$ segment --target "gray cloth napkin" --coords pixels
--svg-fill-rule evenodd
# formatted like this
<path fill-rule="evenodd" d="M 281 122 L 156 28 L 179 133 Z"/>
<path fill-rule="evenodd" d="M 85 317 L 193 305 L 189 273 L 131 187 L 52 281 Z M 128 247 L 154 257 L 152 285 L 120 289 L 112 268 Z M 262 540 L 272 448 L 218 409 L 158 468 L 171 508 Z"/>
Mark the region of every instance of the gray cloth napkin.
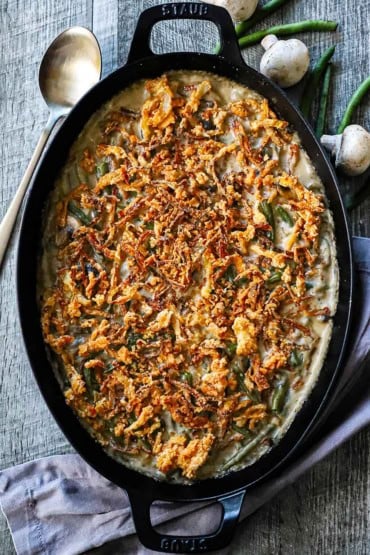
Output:
<path fill-rule="evenodd" d="M 143 555 L 151 552 L 140 544 L 135 534 L 127 493 L 98 474 L 77 455 L 62 455 L 40 459 L 0 471 L 0 502 L 3 513 L 7 519 L 18 554 L 74 555 L 84 553 L 104 555 L 121 553 Z M 361 308 L 356 313 L 351 343 L 348 350 L 347 360 L 334 394 L 320 425 L 319 431 L 312 433 L 295 459 L 279 474 L 248 491 L 242 509 L 241 520 L 251 514 L 362 428 L 370 423 L 370 380 L 363 375 L 368 369 L 370 345 L 370 239 L 354 238 L 354 249 L 358 280 L 355 291 L 356 298 Z M 199 503 L 177 504 L 162 502 L 153 507 L 153 525 L 161 524 L 160 531 L 180 535 L 206 533 L 217 527 L 221 513 L 219 505 Z M 224 554 L 232 552 L 230 548 L 217 552 Z"/>

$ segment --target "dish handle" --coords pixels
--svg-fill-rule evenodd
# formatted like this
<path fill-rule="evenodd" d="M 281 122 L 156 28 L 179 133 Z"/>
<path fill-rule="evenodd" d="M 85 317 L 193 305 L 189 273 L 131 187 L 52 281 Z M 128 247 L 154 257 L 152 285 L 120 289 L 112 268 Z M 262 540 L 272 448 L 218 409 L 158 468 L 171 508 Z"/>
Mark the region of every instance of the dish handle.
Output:
<path fill-rule="evenodd" d="M 220 40 L 221 46 L 219 56 L 224 58 L 233 63 L 239 64 L 243 62 L 237 38 L 232 20 L 226 9 L 210 4 L 194 2 L 177 2 L 175 3 L 158 5 L 145 10 L 141 14 L 138 21 L 131 45 L 128 57 L 128 63 L 132 62 L 155 55 L 150 48 L 150 36 L 153 26 L 157 23 L 164 20 L 185 19 L 190 19 L 205 20 L 213 22 L 217 26 L 220 36 Z"/>
<path fill-rule="evenodd" d="M 220 497 L 215 500 L 222 505 L 223 511 L 222 518 L 219 526 L 215 532 L 207 535 L 193 536 L 178 536 L 163 534 L 155 530 L 152 525 L 150 517 L 150 507 L 154 500 L 146 496 L 143 492 L 135 491 L 128 491 L 135 528 L 140 541 L 146 547 L 155 551 L 174 553 L 203 553 L 224 548 L 231 542 L 240 513 L 245 494 L 245 490 Z"/>

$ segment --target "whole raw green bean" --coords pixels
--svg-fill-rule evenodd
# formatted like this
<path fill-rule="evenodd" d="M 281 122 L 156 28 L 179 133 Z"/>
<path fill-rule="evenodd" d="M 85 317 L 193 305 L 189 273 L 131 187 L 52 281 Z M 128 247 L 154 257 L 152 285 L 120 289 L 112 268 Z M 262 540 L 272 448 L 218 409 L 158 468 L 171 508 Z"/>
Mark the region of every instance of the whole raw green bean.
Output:
<path fill-rule="evenodd" d="M 361 84 L 357 89 L 352 96 L 339 126 L 337 132 L 339 134 L 343 133 L 344 129 L 350 124 L 354 111 L 357 107 L 361 101 L 363 97 L 370 89 L 370 76 L 361 83 Z"/>
<path fill-rule="evenodd" d="M 254 33 L 244 36 L 239 39 L 239 45 L 241 49 L 258 43 L 266 36 L 270 34 L 274 34 L 278 36 L 285 36 L 308 31 L 335 31 L 337 27 L 337 22 L 322 20 L 307 20 L 298 22 L 274 26 L 267 29 L 258 31 Z"/>
<path fill-rule="evenodd" d="M 316 134 L 319 139 L 322 136 L 325 130 L 325 126 L 327 114 L 328 102 L 330 85 L 331 81 L 332 71 L 332 64 L 329 63 L 326 69 L 324 76 L 320 100 L 319 111 L 316 126 Z"/>
<path fill-rule="evenodd" d="M 329 62 L 333 55 L 335 50 L 335 46 L 330 46 L 324 53 L 317 62 L 314 67 L 308 79 L 304 90 L 300 107 L 303 115 L 307 118 L 309 117 L 311 110 L 312 103 L 315 95 L 317 91 L 318 85 L 324 73 Z"/>

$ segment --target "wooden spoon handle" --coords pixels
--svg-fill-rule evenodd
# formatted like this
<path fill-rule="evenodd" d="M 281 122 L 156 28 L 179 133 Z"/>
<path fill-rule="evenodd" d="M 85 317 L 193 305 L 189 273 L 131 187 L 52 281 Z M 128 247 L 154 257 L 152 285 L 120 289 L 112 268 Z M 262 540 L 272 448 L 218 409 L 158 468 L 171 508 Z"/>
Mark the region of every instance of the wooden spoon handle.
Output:
<path fill-rule="evenodd" d="M 59 117 L 50 114 L 47 124 L 40 137 L 33 154 L 15 195 L 0 225 L 0 267 L 1 267 L 6 251 L 17 217 L 23 198 L 27 189 L 50 133 Z"/>

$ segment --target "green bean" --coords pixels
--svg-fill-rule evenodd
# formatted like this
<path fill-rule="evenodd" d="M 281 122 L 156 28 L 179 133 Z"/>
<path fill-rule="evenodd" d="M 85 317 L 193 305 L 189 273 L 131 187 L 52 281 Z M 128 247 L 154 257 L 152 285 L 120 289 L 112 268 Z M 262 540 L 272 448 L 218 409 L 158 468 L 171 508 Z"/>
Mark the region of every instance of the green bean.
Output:
<path fill-rule="evenodd" d="M 250 441 L 245 445 L 236 453 L 223 465 L 222 470 L 227 470 L 239 462 L 251 451 L 261 442 L 261 440 L 265 438 L 275 426 L 275 425 L 271 423 L 269 425 Z"/>
<path fill-rule="evenodd" d="M 273 211 L 272 206 L 268 201 L 264 200 L 259 205 L 259 210 L 265 217 L 267 221 L 271 227 L 271 240 L 274 241 L 275 237 L 275 223 Z"/>
<path fill-rule="evenodd" d="M 329 93 L 330 86 L 332 73 L 332 64 L 329 63 L 326 69 L 324 76 L 321 92 L 319 111 L 316 126 L 316 136 L 320 139 L 325 130 L 325 126 L 326 122 L 328 105 Z"/>
<path fill-rule="evenodd" d="M 289 381 L 287 377 L 283 378 L 275 387 L 271 400 L 271 405 L 272 411 L 280 413 L 282 411 L 286 398 L 287 393 L 289 388 Z"/>
<path fill-rule="evenodd" d="M 241 287 L 247 283 L 249 282 L 248 278 L 244 276 L 236 280 L 235 283 L 236 287 Z"/>
<path fill-rule="evenodd" d="M 103 374 L 109 374 L 115 370 L 115 366 L 111 364 L 109 365 L 103 370 Z"/>
<path fill-rule="evenodd" d="M 246 395 L 253 403 L 257 404 L 261 402 L 261 397 L 259 391 L 254 389 L 255 390 L 251 390 L 245 387 L 244 391 Z"/>
<path fill-rule="evenodd" d="M 83 374 L 87 392 L 89 399 L 92 400 L 94 396 L 94 391 L 98 391 L 99 389 L 99 385 L 96 380 L 90 368 L 84 368 L 83 370 Z"/>
<path fill-rule="evenodd" d="M 105 161 L 99 162 L 101 163 L 96 164 L 96 176 L 98 179 L 104 175 L 109 172 L 109 166 L 107 162 Z"/>
<path fill-rule="evenodd" d="M 333 55 L 335 50 L 335 46 L 332 46 L 327 49 L 316 63 L 308 78 L 303 92 L 302 99 L 300 106 L 302 114 L 307 118 L 309 118 L 311 110 L 312 103 L 318 87 L 320 81 L 324 73 L 329 62 Z"/>
<path fill-rule="evenodd" d="M 134 413 L 135 412 L 131 412 L 129 416 L 128 417 L 128 421 L 129 425 L 132 425 L 137 419 Z"/>
<path fill-rule="evenodd" d="M 226 270 L 223 275 L 225 279 L 227 279 L 232 284 L 237 274 L 237 272 L 235 267 L 232 263 Z"/>
<path fill-rule="evenodd" d="M 242 374 L 244 379 L 244 374 L 248 369 L 250 365 L 250 361 L 248 357 L 236 356 L 238 357 L 235 357 L 233 362 L 232 369 L 233 372 L 238 373 L 238 372 Z"/>
<path fill-rule="evenodd" d="M 91 370 L 87 368 L 84 368 L 83 371 L 84 379 L 86 387 L 89 393 L 93 392 L 92 391 L 92 383 Z"/>
<path fill-rule="evenodd" d="M 152 447 L 149 441 L 144 437 L 138 437 L 139 441 L 146 450 L 151 451 Z"/>
<path fill-rule="evenodd" d="M 228 357 L 231 358 L 235 355 L 237 347 L 238 346 L 234 343 L 229 342 L 225 347 L 225 351 L 226 351 Z"/>
<path fill-rule="evenodd" d="M 260 403 L 261 399 L 259 392 L 255 390 L 251 390 L 247 388 L 244 381 L 245 377 L 245 373 L 248 369 L 250 365 L 250 361 L 248 357 L 242 357 L 238 356 L 234 361 L 231 369 L 235 375 L 237 379 L 239 388 L 243 393 L 245 393 L 248 398 L 255 403 Z"/>
<path fill-rule="evenodd" d="M 289 357 L 289 364 L 294 367 L 300 366 L 303 362 L 303 354 L 295 349 L 293 349 Z"/>
<path fill-rule="evenodd" d="M 245 32 L 251 28 L 256 24 L 265 18 L 273 13 L 278 9 L 284 4 L 290 0 L 270 0 L 262 6 L 257 8 L 253 15 L 247 20 L 239 23 L 235 26 L 235 30 L 238 37 L 242 36 Z"/>
<path fill-rule="evenodd" d="M 69 202 L 68 207 L 68 211 L 82 223 L 85 225 L 89 225 L 91 224 L 91 220 L 88 215 L 87 215 L 79 208 L 72 202 Z"/>
<path fill-rule="evenodd" d="M 276 212 L 284 222 L 292 226 L 294 225 L 294 222 L 291 216 L 288 211 L 283 208 L 283 207 L 279 205 L 276 209 Z"/>
<path fill-rule="evenodd" d="M 355 110 L 361 101 L 363 97 L 370 89 L 370 76 L 364 80 L 354 93 L 351 98 L 337 131 L 338 134 L 341 134 L 344 130 L 350 123 L 353 115 L 354 110 Z"/>
<path fill-rule="evenodd" d="M 240 427 L 233 423 L 231 426 L 234 431 L 243 435 L 248 438 L 250 438 L 252 434 L 251 433 L 250 431 Z"/>
<path fill-rule="evenodd" d="M 275 272 L 271 274 L 271 275 L 266 281 L 267 284 L 273 284 L 277 283 L 281 281 L 282 273 L 283 272 L 279 270 Z"/>
<path fill-rule="evenodd" d="M 241 369 L 239 368 L 235 365 L 233 365 L 232 370 L 236 376 L 238 384 L 240 390 L 246 393 L 247 393 L 248 390 L 247 389 L 244 382 L 244 378 L 245 376 Z"/>
<path fill-rule="evenodd" d="M 285 36 L 308 31 L 335 31 L 337 27 L 337 22 L 322 20 L 308 20 L 298 22 L 274 26 L 267 29 L 258 31 L 254 33 L 244 36 L 239 39 L 239 44 L 240 48 L 248 47 L 258 43 L 266 36 L 270 34 L 274 34 L 278 36 Z"/>
<path fill-rule="evenodd" d="M 126 340 L 127 347 L 130 351 L 134 347 L 139 339 L 141 339 L 141 334 L 136 333 L 132 331 L 129 331 L 127 335 Z"/>
<path fill-rule="evenodd" d="M 368 179 L 354 192 L 350 193 L 345 196 L 344 201 L 346 207 L 349 212 L 361 204 L 370 194 L 370 180 Z"/>
<path fill-rule="evenodd" d="M 193 376 L 190 372 L 186 371 L 182 373 L 181 378 L 182 381 L 188 383 L 188 385 L 192 386 L 193 384 Z"/>
<path fill-rule="evenodd" d="M 261 400 L 260 395 L 258 391 L 248 389 L 245 385 L 244 379 L 246 375 L 240 370 L 236 370 L 234 367 L 233 371 L 235 374 L 238 382 L 239 390 L 243 392 L 252 402 L 258 404 Z"/>
<path fill-rule="evenodd" d="M 113 418 L 113 419 L 105 421 L 103 425 L 104 425 L 105 430 L 110 434 L 112 434 L 114 433 L 114 429 L 116 425 L 116 418 Z M 116 437 L 114 439 L 116 442 L 118 438 Z"/>
<path fill-rule="evenodd" d="M 140 438 L 140 440 L 142 444 L 147 450 L 151 452 L 152 448 L 152 447 L 149 441 L 145 438 Z"/>

